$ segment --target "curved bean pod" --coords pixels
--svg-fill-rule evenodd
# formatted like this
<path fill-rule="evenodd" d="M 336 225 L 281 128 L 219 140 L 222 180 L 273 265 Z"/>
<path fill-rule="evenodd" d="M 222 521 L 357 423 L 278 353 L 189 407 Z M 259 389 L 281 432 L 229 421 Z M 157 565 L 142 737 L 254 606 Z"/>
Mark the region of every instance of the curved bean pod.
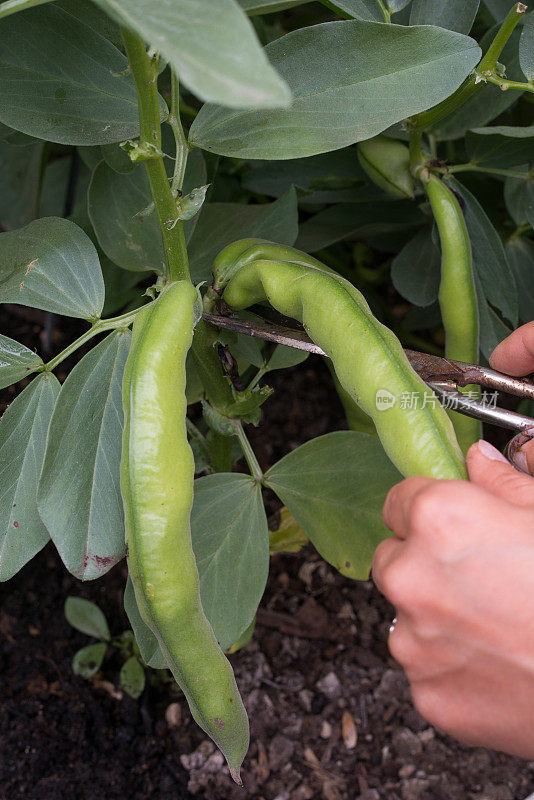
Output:
<path fill-rule="evenodd" d="M 244 246 L 236 258 L 237 246 L 232 244 L 233 251 L 223 250 L 216 260 L 214 270 L 215 286 L 219 291 L 224 287 L 223 300 L 236 311 L 266 300 L 281 313 L 302 322 L 308 334 L 330 357 L 341 385 L 373 420 L 384 448 L 392 461 L 405 476 L 422 475 L 438 478 L 466 478 L 465 464 L 450 421 L 432 393 L 411 367 L 398 340 L 392 332 L 376 320 L 360 292 L 346 280 L 323 267 L 315 260 L 291 248 L 277 249 L 277 245 L 254 244 L 251 249 L 275 254 L 283 251 L 286 260 L 251 259 L 249 250 Z M 416 407 L 411 407 L 411 398 L 417 399 Z"/>
<path fill-rule="evenodd" d="M 121 468 L 121 488 L 124 502 L 128 564 L 140 613 L 157 638 L 168 665 L 186 697 L 195 720 L 220 748 L 227 759 L 233 779 L 239 782 L 239 769 L 248 748 L 249 738 L 248 719 L 237 688 L 231 666 L 221 650 L 201 605 L 198 574 L 191 542 L 190 515 L 193 497 L 194 462 L 186 432 L 185 362 L 193 335 L 193 305 L 198 296 L 195 289 L 187 280 L 170 285 L 152 309 L 139 314 L 134 324 L 131 350 L 127 361 L 123 383 L 125 422 Z"/>

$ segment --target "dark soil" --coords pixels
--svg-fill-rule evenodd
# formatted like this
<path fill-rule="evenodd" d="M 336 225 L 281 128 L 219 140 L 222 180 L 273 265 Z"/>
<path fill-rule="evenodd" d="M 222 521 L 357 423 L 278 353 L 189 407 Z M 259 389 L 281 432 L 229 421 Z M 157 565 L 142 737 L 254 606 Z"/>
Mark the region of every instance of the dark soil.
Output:
<path fill-rule="evenodd" d="M 129 627 L 121 604 L 126 565 L 120 564 L 98 582 L 82 584 L 66 572 L 51 544 L 17 576 L 2 587 L 3 599 L 0 614 L 0 800 L 108 800 L 127 797 L 132 800 L 185 800 L 193 796 L 202 800 L 357 800 L 523 800 L 534 791 L 534 764 L 479 748 L 466 748 L 426 724 L 413 708 L 404 674 L 388 655 L 386 639 L 393 610 L 369 582 L 353 582 L 340 576 L 309 548 L 296 555 L 275 555 L 253 642 L 231 658 L 251 720 L 251 748 L 243 770 L 246 791 L 231 783 L 221 755 L 192 721 L 181 692 L 152 672 L 142 697 L 136 702 L 119 690 L 120 657 L 110 647 L 102 669 L 90 682 L 74 676 L 70 664 L 74 652 L 92 641 L 69 626 L 62 613 L 67 595 L 86 596 L 104 609 L 114 635 Z M 343 416 L 325 367 L 312 358 L 297 368 L 271 377 L 271 384 L 284 387 L 267 402 L 261 429 L 249 432 L 263 467 L 306 440 L 344 426 Z M 40 311 L 32 319 L 10 316 L 3 331 L 33 347 L 42 328 Z M 77 331 L 53 335 L 53 350 L 63 346 Z M 7 390 L 0 397 L 5 406 L 15 395 Z"/>

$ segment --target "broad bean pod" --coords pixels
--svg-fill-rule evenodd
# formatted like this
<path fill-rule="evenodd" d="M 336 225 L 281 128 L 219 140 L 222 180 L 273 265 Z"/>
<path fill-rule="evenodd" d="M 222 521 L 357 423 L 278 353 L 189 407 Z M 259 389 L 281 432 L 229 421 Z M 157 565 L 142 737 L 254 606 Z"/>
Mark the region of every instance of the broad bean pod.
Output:
<path fill-rule="evenodd" d="M 332 360 L 337 377 L 345 390 L 373 420 L 384 449 L 404 476 L 421 475 L 438 478 L 466 478 L 465 463 L 448 416 L 429 389 L 411 367 L 396 336 L 373 316 L 363 296 L 353 285 L 306 254 L 294 249 L 256 240 L 245 240 L 230 245 L 219 254 L 214 265 L 214 289 L 231 308 L 238 310 L 266 300 L 281 313 L 302 322 L 308 334 Z"/>
<path fill-rule="evenodd" d="M 220 748 L 227 759 L 233 779 L 239 782 L 239 769 L 248 748 L 249 738 L 248 719 L 238 691 L 231 666 L 221 650 L 201 605 L 198 574 L 191 542 L 190 515 L 193 498 L 194 461 L 186 433 L 186 357 L 192 341 L 196 290 L 187 280 L 172 284 L 160 297 L 154 307 L 140 312 L 133 326 L 132 343 L 123 378 L 123 400 L 125 419 L 121 468 L 121 488 L 124 504 L 128 564 L 140 613 L 157 638 L 168 665 L 186 697 L 195 720 Z"/>
<path fill-rule="evenodd" d="M 457 198 L 452 190 L 437 176 L 429 173 L 425 170 L 420 175 L 427 194 L 439 232 L 441 247 L 441 275 L 439 291 L 439 302 L 445 334 L 445 354 L 448 358 L 477 364 L 479 351 L 479 321 L 476 294 L 473 276 L 470 241 L 463 213 Z M 451 415 L 460 445 L 465 454 L 473 443 L 481 439 L 481 425 L 479 421 L 451 411 Z M 475 387 L 471 387 L 470 391 L 476 391 Z"/>

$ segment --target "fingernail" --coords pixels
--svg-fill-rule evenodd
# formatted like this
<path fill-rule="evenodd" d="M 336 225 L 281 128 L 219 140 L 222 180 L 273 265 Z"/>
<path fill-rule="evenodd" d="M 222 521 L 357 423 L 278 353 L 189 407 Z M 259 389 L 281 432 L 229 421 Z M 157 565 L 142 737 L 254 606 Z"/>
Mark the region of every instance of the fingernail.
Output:
<path fill-rule="evenodd" d="M 506 463 L 508 462 L 505 456 L 498 450 L 492 445 L 488 442 L 484 440 L 480 440 L 478 443 L 479 452 L 480 451 L 484 457 L 490 460 L 499 461 Z"/>
<path fill-rule="evenodd" d="M 513 458 L 514 462 L 520 470 L 521 469 L 524 473 L 530 474 L 526 453 L 521 449 L 520 449 L 514 454 Z"/>

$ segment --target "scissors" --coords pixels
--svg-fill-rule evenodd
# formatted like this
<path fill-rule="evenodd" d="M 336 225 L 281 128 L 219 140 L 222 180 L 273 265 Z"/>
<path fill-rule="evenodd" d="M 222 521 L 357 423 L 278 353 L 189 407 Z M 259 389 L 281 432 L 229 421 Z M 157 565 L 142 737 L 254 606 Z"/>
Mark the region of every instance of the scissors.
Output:
<path fill-rule="evenodd" d="M 490 368 L 405 349 L 408 360 L 413 368 L 434 392 L 441 404 L 465 415 L 496 426 L 514 431 L 516 435 L 507 443 L 505 454 L 510 463 L 517 469 L 528 474 L 524 460 L 518 457 L 519 450 L 534 437 L 534 418 L 497 406 L 496 401 L 498 391 L 534 401 L 534 382 L 507 375 Z M 231 316 L 218 315 L 206 312 L 202 315 L 206 322 L 227 330 L 327 357 L 326 353 L 307 336 L 304 330 L 261 320 L 250 321 Z M 493 390 L 488 402 L 488 391 L 483 391 L 482 399 L 460 392 L 459 388 L 473 385 L 481 386 L 484 390 Z"/>

